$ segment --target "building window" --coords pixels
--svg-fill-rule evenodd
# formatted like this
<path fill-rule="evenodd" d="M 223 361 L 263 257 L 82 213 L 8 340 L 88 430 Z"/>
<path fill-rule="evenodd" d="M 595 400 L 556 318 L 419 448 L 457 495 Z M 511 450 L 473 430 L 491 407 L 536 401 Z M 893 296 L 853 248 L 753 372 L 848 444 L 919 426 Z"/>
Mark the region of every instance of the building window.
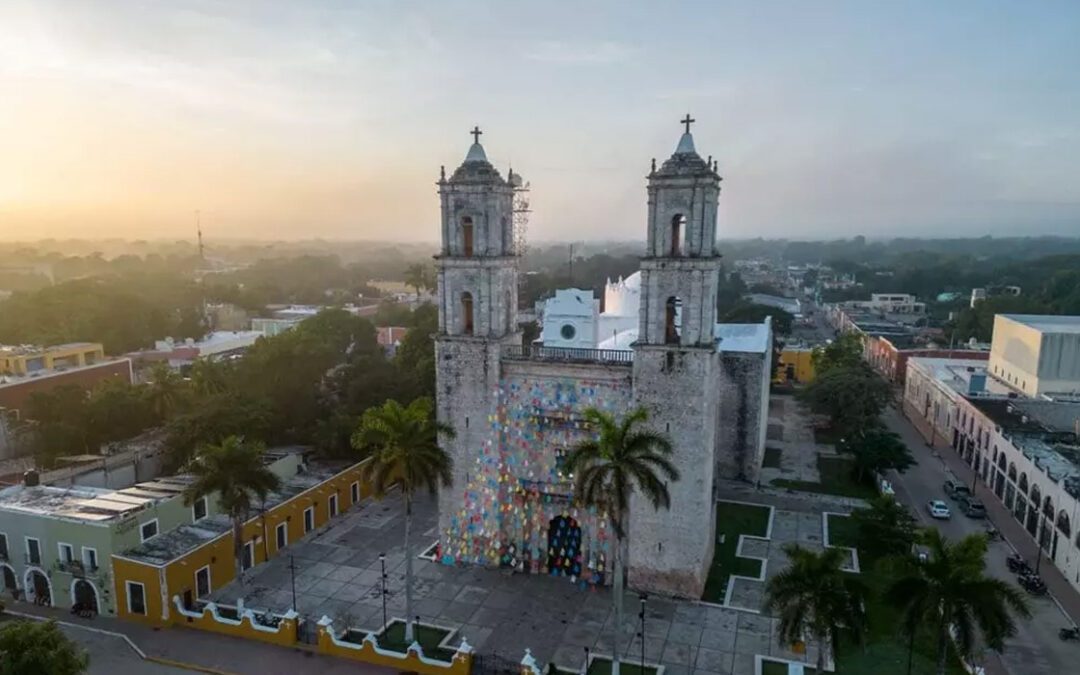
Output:
<path fill-rule="evenodd" d="M 193 521 L 196 522 L 208 516 L 208 498 L 204 496 L 195 501 L 192 506 Z"/>
<path fill-rule="evenodd" d="M 126 581 L 127 606 L 129 614 L 136 614 L 145 616 L 147 613 L 145 593 L 145 586 L 141 583 L 130 581 Z"/>
<path fill-rule="evenodd" d="M 82 547 L 82 560 L 85 568 L 90 571 L 96 571 L 98 568 L 98 558 L 96 549 L 88 547 Z"/>
<path fill-rule="evenodd" d="M 288 539 L 287 532 L 287 522 L 282 522 L 277 525 L 275 531 L 276 546 L 278 550 L 282 549 L 287 546 Z"/>
<path fill-rule="evenodd" d="M 64 543 L 58 543 L 59 560 L 61 564 L 66 565 L 74 562 L 74 549 L 70 544 Z"/>
<path fill-rule="evenodd" d="M 41 555 L 40 542 L 38 539 L 30 537 L 26 537 L 26 544 L 27 562 L 32 565 L 41 565 Z"/>
<path fill-rule="evenodd" d="M 336 494 L 330 496 L 328 500 L 328 505 L 329 517 L 331 518 L 335 517 L 338 513 L 338 497 Z"/>
<path fill-rule="evenodd" d="M 254 540 L 245 543 L 242 550 L 241 561 L 241 569 L 244 570 L 250 569 L 254 564 L 254 552 L 255 554 Z"/>
<path fill-rule="evenodd" d="M 461 294 L 462 329 L 463 335 L 473 335 L 474 331 L 474 323 L 473 300 L 471 293 L 466 292 Z"/>
<path fill-rule="evenodd" d="M 679 331 L 677 323 L 677 312 L 679 301 L 677 297 L 672 297 L 667 300 L 665 312 L 665 325 L 664 340 L 666 344 L 678 344 L 680 340 L 679 337 Z"/>
<path fill-rule="evenodd" d="M 353 482 L 350 487 L 351 501 L 352 505 L 358 503 L 360 499 L 360 487 L 359 482 Z"/>
<path fill-rule="evenodd" d="M 0 560 L 9 560 L 10 554 L 8 546 L 8 542 L 6 533 L 0 533 Z"/>
<path fill-rule="evenodd" d="M 140 525 L 140 531 L 141 541 L 144 542 L 149 539 L 158 534 L 158 519 L 154 519 Z"/>
<path fill-rule="evenodd" d="M 686 219 L 685 215 L 677 214 L 672 218 L 671 225 L 671 229 L 670 256 L 679 256 L 683 253 Z"/>
<path fill-rule="evenodd" d="M 473 222 L 471 217 L 465 216 L 462 220 L 463 256 L 470 257 L 473 255 L 474 245 L 474 229 Z"/>
<path fill-rule="evenodd" d="M 196 597 L 201 598 L 208 597 L 212 591 L 210 566 L 204 566 L 195 572 Z"/>
<path fill-rule="evenodd" d="M 304 533 L 306 534 L 310 532 L 314 529 L 314 507 L 310 507 L 304 510 Z"/>

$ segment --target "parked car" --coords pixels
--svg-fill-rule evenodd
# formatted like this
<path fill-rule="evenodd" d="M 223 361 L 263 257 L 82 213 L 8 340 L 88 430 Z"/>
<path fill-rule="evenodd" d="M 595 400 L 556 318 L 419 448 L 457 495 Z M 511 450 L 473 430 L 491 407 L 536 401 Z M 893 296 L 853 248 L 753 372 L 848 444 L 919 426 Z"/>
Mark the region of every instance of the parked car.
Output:
<path fill-rule="evenodd" d="M 961 508 L 964 514 L 970 518 L 977 519 L 986 518 L 986 513 L 985 506 L 977 498 L 971 497 L 961 502 Z"/>
<path fill-rule="evenodd" d="M 951 513 L 947 504 L 941 500 L 932 500 L 926 505 L 931 516 L 936 519 L 951 519 Z"/>
<path fill-rule="evenodd" d="M 953 500 L 959 500 L 971 496 L 970 489 L 955 477 L 946 479 L 943 485 L 944 492 Z"/>

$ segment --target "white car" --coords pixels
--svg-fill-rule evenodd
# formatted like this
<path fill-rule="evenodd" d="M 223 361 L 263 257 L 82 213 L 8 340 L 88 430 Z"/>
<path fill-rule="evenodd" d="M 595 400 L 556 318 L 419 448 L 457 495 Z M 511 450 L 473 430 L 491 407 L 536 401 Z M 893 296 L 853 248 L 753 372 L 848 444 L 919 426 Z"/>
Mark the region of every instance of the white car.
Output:
<path fill-rule="evenodd" d="M 951 519 L 951 513 L 947 504 L 941 500 L 931 500 L 927 505 L 928 511 L 933 518 L 940 519 Z"/>

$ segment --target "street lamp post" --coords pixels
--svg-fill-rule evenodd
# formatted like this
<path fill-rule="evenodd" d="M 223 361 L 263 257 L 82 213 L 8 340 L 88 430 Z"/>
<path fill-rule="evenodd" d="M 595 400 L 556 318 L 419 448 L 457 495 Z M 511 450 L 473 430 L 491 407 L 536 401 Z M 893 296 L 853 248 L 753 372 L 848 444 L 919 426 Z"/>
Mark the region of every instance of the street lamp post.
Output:
<path fill-rule="evenodd" d="M 296 597 L 295 574 L 295 569 L 294 556 L 290 554 L 289 559 L 289 567 L 291 575 L 292 606 L 293 613 L 296 611 Z"/>
<path fill-rule="evenodd" d="M 640 600 L 640 611 L 639 615 L 641 623 L 641 675 L 644 675 L 645 669 L 645 641 L 646 637 L 645 628 L 646 604 L 646 596 L 643 594 L 639 596 Z"/>
<path fill-rule="evenodd" d="M 379 558 L 381 566 L 381 593 L 382 603 L 383 625 L 383 630 L 387 631 L 387 607 L 386 602 L 387 590 L 386 586 L 387 578 L 385 563 L 385 554 L 380 553 Z"/>

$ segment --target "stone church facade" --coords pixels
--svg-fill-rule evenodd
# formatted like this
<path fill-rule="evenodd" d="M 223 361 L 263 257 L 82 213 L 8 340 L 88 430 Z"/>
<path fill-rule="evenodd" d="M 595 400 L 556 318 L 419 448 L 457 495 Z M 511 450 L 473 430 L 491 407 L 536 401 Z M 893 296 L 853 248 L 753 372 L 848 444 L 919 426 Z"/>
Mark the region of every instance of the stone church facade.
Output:
<path fill-rule="evenodd" d="M 436 339 L 438 419 L 454 427 L 457 436 L 444 444 L 454 460 L 453 486 L 440 492 L 440 555 L 442 562 L 508 566 L 524 571 L 564 576 L 581 584 L 607 584 L 613 541 L 606 515 L 573 503 L 571 478 L 561 470 L 566 451 L 591 432 L 582 421 L 582 411 L 591 406 L 620 416 L 637 405 L 649 410 L 649 426 L 670 436 L 682 479 L 670 484 L 671 509 L 656 511 L 643 499 L 633 499 L 629 515 L 629 585 L 642 591 L 700 598 L 713 553 L 715 525 L 714 482 L 718 479 L 755 480 L 761 463 L 760 443 L 735 450 L 728 432 L 724 405 L 744 383 L 729 381 L 716 326 L 716 300 L 721 261 L 715 246 L 720 177 L 714 165 L 697 155 L 688 123 L 672 157 L 649 172 L 646 253 L 642 259 L 638 337 L 629 350 L 569 349 L 522 345 L 516 321 L 519 256 L 512 234 L 513 175 L 503 178 L 491 164 L 477 138 L 460 167 L 439 179 L 443 244 L 437 257 L 439 333 Z"/>

